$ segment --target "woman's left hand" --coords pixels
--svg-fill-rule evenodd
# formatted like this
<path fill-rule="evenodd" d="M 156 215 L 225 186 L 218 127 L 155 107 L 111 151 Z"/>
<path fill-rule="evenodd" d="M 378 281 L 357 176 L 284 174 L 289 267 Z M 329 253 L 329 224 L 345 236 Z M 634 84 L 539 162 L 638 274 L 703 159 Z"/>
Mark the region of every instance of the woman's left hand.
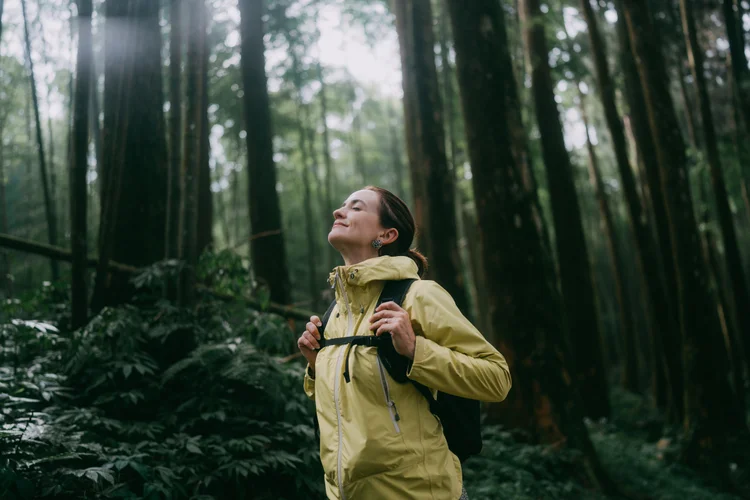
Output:
<path fill-rule="evenodd" d="M 376 308 L 375 313 L 370 319 L 370 330 L 376 330 L 375 335 L 379 336 L 384 333 L 390 332 L 395 350 L 400 354 L 410 359 L 414 359 L 416 344 L 416 337 L 414 333 L 408 313 L 394 302 L 390 301 L 382 304 Z"/>

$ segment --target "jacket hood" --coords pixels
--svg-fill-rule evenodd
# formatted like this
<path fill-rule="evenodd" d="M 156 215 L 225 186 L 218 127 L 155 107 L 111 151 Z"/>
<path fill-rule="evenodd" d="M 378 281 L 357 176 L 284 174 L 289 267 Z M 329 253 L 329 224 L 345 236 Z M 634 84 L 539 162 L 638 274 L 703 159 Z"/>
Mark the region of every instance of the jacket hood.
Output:
<path fill-rule="evenodd" d="M 417 264 L 410 257 L 404 256 L 381 256 L 369 259 L 359 263 L 347 266 L 338 266 L 329 274 L 328 283 L 333 286 L 336 274 L 350 285 L 363 285 L 375 281 L 411 279 L 419 279 Z"/>

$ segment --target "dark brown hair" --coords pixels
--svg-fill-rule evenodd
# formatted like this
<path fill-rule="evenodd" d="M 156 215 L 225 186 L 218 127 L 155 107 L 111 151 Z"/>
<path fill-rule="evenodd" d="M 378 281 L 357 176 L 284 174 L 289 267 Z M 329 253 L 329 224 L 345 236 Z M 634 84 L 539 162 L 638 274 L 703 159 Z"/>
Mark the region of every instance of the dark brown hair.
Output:
<path fill-rule="evenodd" d="M 398 236 L 395 241 L 379 249 L 379 255 L 400 256 L 408 256 L 417 263 L 419 277 L 423 277 L 428 268 L 427 258 L 416 250 L 410 248 L 416 234 L 417 228 L 412 214 L 404 201 L 388 190 L 374 186 L 368 186 L 363 189 L 375 191 L 380 197 L 379 217 L 381 225 L 386 229 L 395 228 L 398 232 Z"/>

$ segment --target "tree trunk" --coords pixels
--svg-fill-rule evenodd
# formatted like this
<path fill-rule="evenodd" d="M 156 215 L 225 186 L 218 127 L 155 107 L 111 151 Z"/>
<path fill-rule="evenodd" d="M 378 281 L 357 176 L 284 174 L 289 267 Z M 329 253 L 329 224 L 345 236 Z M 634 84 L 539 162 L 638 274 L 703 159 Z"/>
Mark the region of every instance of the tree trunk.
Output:
<path fill-rule="evenodd" d="M 584 403 L 584 414 L 591 418 L 608 417 L 610 409 L 603 363 L 602 350 L 592 278 L 583 230 L 580 210 L 572 174 L 572 168 L 565 144 L 548 63 L 548 53 L 543 21 L 537 0 L 522 0 L 521 14 L 525 35 L 527 55 L 532 67 L 532 89 L 538 126 L 541 134 L 542 152 L 547 173 L 555 228 L 562 293 L 572 364 Z"/>
<path fill-rule="evenodd" d="M 354 164 L 354 170 L 359 173 L 363 187 L 370 183 L 369 178 L 370 178 L 363 152 L 362 144 L 361 117 L 362 110 L 357 110 L 355 106 L 356 98 L 356 82 L 352 80 L 348 82 L 349 90 L 348 99 L 352 117 L 352 126 L 349 134 L 350 140 L 350 146 L 352 151 Z"/>
<path fill-rule="evenodd" d="M 698 140 L 697 130 L 697 126 L 693 110 L 693 106 L 687 91 L 687 88 L 681 66 L 678 61 L 677 68 L 677 74 L 680 87 L 680 93 L 685 112 L 685 117 L 689 140 L 693 148 L 697 150 L 700 148 L 700 144 Z"/>
<path fill-rule="evenodd" d="M 650 336 L 655 369 L 652 373 L 652 386 L 657 407 L 667 409 L 667 419 L 676 422 L 681 421 L 684 416 L 680 318 L 677 303 L 677 284 L 673 253 L 665 202 L 661 186 L 656 149 L 646 110 L 646 104 L 620 0 L 617 4 L 619 16 L 616 25 L 620 50 L 620 61 L 623 68 L 627 99 L 637 150 L 645 168 L 648 190 L 652 204 L 661 260 L 655 256 L 654 261 L 662 263 L 655 269 L 644 269 L 643 275 L 646 282 L 646 289 L 655 288 L 660 291 L 645 300 L 645 305 L 654 321 L 651 328 L 655 335 Z"/>
<path fill-rule="evenodd" d="M 402 62 L 404 99 L 404 109 L 407 142 L 416 210 L 421 210 L 417 194 L 423 190 L 425 210 L 422 214 L 422 232 L 429 241 L 427 250 L 431 265 L 431 275 L 450 293 L 460 310 L 467 314 L 467 301 L 458 248 L 458 235 L 455 208 L 455 184 L 448 166 L 445 154 L 445 139 L 442 121 L 442 106 L 440 98 L 434 50 L 433 22 L 430 0 L 394 0 L 394 8 Z"/>
<path fill-rule="evenodd" d="M 321 106 L 321 121 L 323 129 L 323 155 L 325 167 L 325 197 L 326 217 L 331 217 L 335 208 L 334 200 L 335 180 L 330 149 L 329 129 L 327 123 L 327 114 L 328 110 L 325 79 L 324 78 L 322 66 L 318 60 L 316 63 L 316 70 L 318 81 L 320 85 L 319 95 Z M 331 245 L 327 245 L 327 267 L 330 271 L 335 265 L 337 257 L 337 252 Z"/>
<path fill-rule="evenodd" d="M 606 235 L 608 249 L 610 256 L 611 266 L 620 318 L 620 326 L 618 333 L 624 347 L 622 373 L 621 381 L 624 388 L 632 392 L 638 392 L 637 353 L 633 323 L 633 311 L 623 277 L 623 262 L 613 216 L 610 209 L 609 202 L 599 167 L 597 157 L 589 133 L 589 126 L 584 95 L 579 91 L 581 102 L 581 112 L 586 135 L 586 143 L 589 162 L 589 178 L 594 189 Z M 592 49 L 596 44 L 592 39 Z M 588 0 L 583 0 L 584 4 L 588 4 Z M 588 28 L 591 32 L 591 23 Z"/>
<path fill-rule="evenodd" d="M 95 312 L 105 305 L 112 305 L 123 302 L 129 298 L 133 290 L 126 277 L 115 275 L 108 277 L 106 263 L 109 259 L 141 267 L 151 264 L 164 258 L 165 240 L 167 177 L 168 162 L 163 111 L 161 48 L 161 33 L 159 23 L 159 3 L 148 0 L 107 0 L 105 6 L 107 22 L 105 33 L 105 80 L 103 146 L 103 162 L 100 170 L 102 191 L 101 195 L 102 211 L 99 240 L 101 265 L 97 272 L 97 279 L 92 300 L 92 308 Z"/>
<path fill-rule="evenodd" d="M 0 42 L 2 38 L 2 32 L 3 24 L 2 24 L 4 5 L 4 0 L 0 0 Z"/>
<path fill-rule="evenodd" d="M 203 85 L 206 69 L 204 65 L 207 60 L 204 53 L 207 48 L 206 41 L 206 6 L 203 0 L 188 0 L 187 6 L 187 45 L 186 68 L 186 109 L 184 127 L 184 146 L 182 162 L 179 228 L 179 258 L 185 263 L 180 277 L 179 300 L 182 305 L 190 305 L 195 300 L 196 270 L 199 252 L 198 237 L 199 198 L 203 141 L 203 115 L 205 108 Z"/>
<path fill-rule="evenodd" d="M 308 286 L 308 291 L 313 309 L 317 309 L 319 299 L 318 295 L 317 262 L 317 253 L 315 219 L 312 201 L 310 167 L 307 142 L 306 123 L 302 115 L 303 104 L 302 99 L 302 84 L 298 58 L 295 52 L 295 48 L 291 48 L 292 67 L 291 71 L 293 76 L 296 106 L 296 117 L 298 133 L 299 147 L 302 165 L 303 202 L 307 248 Z"/>
<path fill-rule="evenodd" d="M 70 210 L 71 232 L 72 268 L 71 288 L 72 294 L 71 329 L 78 329 L 87 323 L 88 304 L 86 272 L 88 251 L 87 238 L 87 190 L 89 113 L 90 93 L 93 54 L 92 43 L 92 0 L 78 0 L 78 51 L 76 67 L 76 87 L 74 97 L 74 108 L 71 155 L 70 160 Z"/>
<path fill-rule="evenodd" d="M 200 116 L 199 159 L 198 186 L 197 223 L 197 256 L 213 246 L 214 242 L 213 235 L 214 215 L 213 198 L 211 188 L 210 149 L 210 133 L 211 129 L 208 115 L 209 99 L 209 81 L 208 74 L 210 50 L 207 31 L 208 27 L 207 21 L 204 21 L 202 35 L 203 46 L 201 52 L 202 61 L 201 80 L 201 103 Z"/>
<path fill-rule="evenodd" d="M 725 355 L 715 305 L 708 291 L 707 272 L 703 256 L 688 183 L 685 148 L 668 88 L 668 79 L 662 55 L 654 38 L 654 30 L 645 0 L 623 0 L 624 12 L 644 94 L 658 161 L 661 184 L 669 223 L 678 284 L 678 295 L 682 334 L 685 383 L 685 429 L 688 434 L 688 441 L 681 458 L 691 464 L 710 463 L 718 450 L 723 447 L 729 428 L 727 424 L 732 395 L 720 361 Z"/>
<path fill-rule="evenodd" d="M 750 170 L 746 167 L 750 162 L 750 148 L 745 139 L 747 135 L 747 130 L 743 125 L 743 121 L 741 117 L 739 97 L 736 83 L 730 79 L 729 84 L 732 98 L 733 124 L 733 139 L 737 160 L 741 189 L 741 193 L 745 207 L 746 221 L 750 224 Z M 728 58 L 728 65 L 731 65 L 731 59 Z M 750 363 L 750 357 L 747 362 Z"/>
<path fill-rule="evenodd" d="M 698 43 L 694 18 L 691 4 L 685 0 L 680 0 L 683 28 L 686 39 L 690 69 L 697 88 L 704 140 L 711 175 L 711 179 L 724 248 L 727 270 L 730 278 L 734 301 L 735 322 L 740 332 L 746 332 L 748 341 L 750 338 L 750 313 L 750 297 L 745 279 L 739 248 L 722 169 L 710 102 L 704 72 L 702 50 Z M 750 357 L 750 345 L 745 355 Z"/>
<path fill-rule="evenodd" d="M 264 3 L 260 0 L 239 0 L 241 16 L 240 30 L 242 39 L 241 48 L 241 66 L 244 88 L 244 113 L 245 117 L 249 184 L 248 201 L 251 230 L 250 242 L 253 265 L 256 276 L 270 289 L 271 300 L 285 305 L 291 301 L 291 293 L 281 221 L 281 214 L 276 185 L 276 173 L 273 159 L 272 128 L 268 93 L 266 82 L 262 16 Z"/>
<path fill-rule="evenodd" d="M 183 38 L 183 2 L 170 2 L 170 45 L 169 78 L 169 98 L 170 102 L 169 119 L 169 156 L 167 190 L 167 201 L 165 243 L 165 258 L 175 260 L 178 256 L 179 240 L 178 232 L 181 194 L 180 192 L 182 140 L 182 72 Z M 176 289 L 173 284 L 168 287 L 167 295 L 172 298 L 176 298 Z"/>
<path fill-rule="evenodd" d="M 98 88 L 98 76 L 95 62 L 92 58 L 91 65 L 90 101 L 90 132 L 94 145 L 95 162 L 97 171 L 101 168 L 102 162 L 102 138 L 100 120 L 100 112 Z M 100 177 L 97 177 L 97 185 L 101 181 Z"/>
<path fill-rule="evenodd" d="M 744 32 L 742 24 L 742 12 L 740 4 L 740 0 L 722 0 L 722 10 L 726 26 L 730 55 L 732 62 L 732 76 L 737 94 L 746 129 L 750 127 L 750 72 L 745 52 L 745 43 Z"/>
<path fill-rule="evenodd" d="M 45 211 L 47 221 L 48 237 L 49 244 L 53 245 L 57 245 L 57 229 L 55 213 L 49 185 L 41 125 L 41 120 L 39 110 L 39 105 L 37 95 L 33 59 L 31 55 L 31 50 L 30 39 L 26 9 L 26 0 L 21 0 L 22 14 L 23 18 L 25 47 L 29 65 L 28 69 L 29 73 L 32 99 L 35 117 L 37 146 L 44 199 Z M 56 281 L 59 279 L 59 265 L 54 259 L 51 263 L 52 279 Z"/>
<path fill-rule="evenodd" d="M 406 192 L 404 174 L 405 167 L 402 158 L 402 151 L 399 143 L 398 128 L 398 122 L 391 104 L 386 102 L 387 114 L 387 119 L 389 134 L 390 150 L 393 168 L 396 180 L 396 191 L 400 197 L 406 197 Z"/>
<path fill-rule="evenodd" d="M 5 157 L 4 134 L 7 114 L 0 119 L 0 231 L 4 234 L 8 234 L 7 202 L 5 186 L 7 181 L 5 174 Z M 0 252 L 0 290 L 4 290 L 5 298 L 9 298 L 13 297 L 13 281 L 10 277 L 11 270 L 9 256 L 5 251 Z M 0 24 L 2 20 L 2 0 L 0 0 Z"/>
<path fill-rule="evenodd" d="M 623 124 L 617 111 L 614 82 L 611 77 L 606 56 L 606 46 L 589 0 L 581 0 L 583 13 L 587 24 L 600 96 L 608 128 L 610 132 L 629 217 L 630 228 L 633 233 L 640 273 L 640 278 L 645 284 L 648 317 L 649 338 L 660 339 L 675 339 L 676 327 L 671 322 L 670 306 L 668 301 L 667 292 L 660 277 L 660 258 L 644 208 L 639 198 L 633 173 L 628 156 L 627 145 Z M 671 378 L 679 378 L 679 364 L 671 363 Z M 634 346 L 629 344 L 626 336 L 626 355 L 630 354 Z M 633 339 L 634 331 L 630 330 L 626 335 Z M 628 369 L 622 374 L 629 379 Z M 626 364 L 626 368 L 634 369 L 632 365 Z M 635 382 L 631 382 L 627 387 L 633 387 Z M 637 81 L 629 84 L 639 85 Z M 643 148 L 650 148 L 647 143 Z M 674 332 L 671 337 L 668 332 Z M 630 312 L 622 311 L 625 315 Z"/>
<path fill-rule="evenodd" d="M 609 492 L 612 487 L 600 465 L 584 424 L 582 408 L 566 369 L 564 340 L 561 335 L 560 312 L 543 254 L 544 248 L 532 216 L 532 200 L 524 187 L 522 167 L 512 153 L 511 134 L 506 118 L 507 114 L 503 80 L 511 77 L 512 72 L 506 72 L 498 54 L 510 54 L 506 37 L 500 35 L 504 16 L 500 4 L 493 0 L 475 0 L 468 3 L 457 0 L 448 0 L 455 42 L 458 75 L 472 169 L 472 179 L 479 218 L 481 241 L 488 284 L 488 294 L 499 348 L 507 358 L 513 375 L 514 389 L 504 404 L 506 420 L 513 425 L 531 430 L 537 438 L 547 441 L 566 439 L 569 445 L 582 451 L 587 472 L 596 485 Z"/>

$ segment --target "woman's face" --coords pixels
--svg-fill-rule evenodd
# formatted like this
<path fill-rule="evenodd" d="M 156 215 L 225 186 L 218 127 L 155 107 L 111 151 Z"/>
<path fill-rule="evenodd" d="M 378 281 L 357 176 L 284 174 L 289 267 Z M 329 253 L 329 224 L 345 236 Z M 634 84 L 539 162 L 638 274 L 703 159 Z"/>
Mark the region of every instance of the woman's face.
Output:
<path fill-rule="evenodd" d="M 372 249 L 372 241 L 379 238 L 384 229 L 381 225 L 379 216 L 380 196 L 375 191 L 367 190 L 360 190 L 351 194 L 339 209 L 333 211 L 334 222 L 328 236 L 329 243 L 338 250 L 350 249 L 367 247 Z"/>

